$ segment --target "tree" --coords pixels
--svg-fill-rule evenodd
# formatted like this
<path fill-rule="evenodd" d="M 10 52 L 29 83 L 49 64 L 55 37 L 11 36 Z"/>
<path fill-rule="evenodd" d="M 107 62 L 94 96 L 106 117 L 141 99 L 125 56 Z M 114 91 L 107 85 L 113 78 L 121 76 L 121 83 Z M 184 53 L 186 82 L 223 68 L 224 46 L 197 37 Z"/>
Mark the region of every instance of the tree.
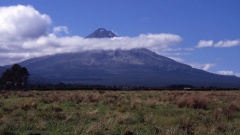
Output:
<path fill-rule="evenodd" d="M 28 79 L 30 75 L 26 67 L 22 67 L 21 71 L 22 79 L 22 83 L 25 85 L 29 84 L 28 83 Z"/>
<path fill-rule="evenodd" d="M 28 80 L 29 75 L 30 75 L 26 67 L 22 67 L 19 65 L 18 64 L 14 64 L 11 68 L 6 70 L 2 75 L 2 80 L 3 84 L 4 84 L 11 87 L 11 88 L 20 89 L 26 86 L 27 86 Z"/>
<path fill-rule="evenodd" d="M 0 91 L 3 87 L 3 82 L 1 77 L 0 80 Z"/>

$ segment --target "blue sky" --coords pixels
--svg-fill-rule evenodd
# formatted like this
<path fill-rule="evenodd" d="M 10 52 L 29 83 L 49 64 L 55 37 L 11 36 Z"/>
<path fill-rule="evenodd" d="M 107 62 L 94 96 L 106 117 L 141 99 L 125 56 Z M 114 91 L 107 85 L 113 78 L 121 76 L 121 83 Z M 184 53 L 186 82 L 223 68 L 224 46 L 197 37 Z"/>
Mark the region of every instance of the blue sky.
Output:
<path fill-rule="evenodd" d="M 62 50 L 69 50 L 66 52 L 71 52 L 71 50 L 77 50 L 81 47 L 87 49 L 97 47 L 90 45 L 101 42 L 101 46 L 96 49 L 115 49 L 110 47 L 105 47 L 109 44 L 121 48 L 125 43 L 129 43 L 129 46 L 122 49 L 129 49 L 132 47 L 137 47 L 138 42 L 140 47 L 146 47 L 160 54 L 190 65 L 197 68 L 206 70 L 210 72 L 222 74 L 236 75 L 240 76 L 240 62 L 238 56 L 240 48 L 240 1 L 238 0 L 138 0 L 73 0 L 69 1 L 65 0 L 45 0 L 41 1 L 25 0 L 1 0 L 0 5 L 2 10 L 0 14 L 11 16 L 7 18 L 0 17 L 0 24 L 7 24 L 9 29 L 11 23 L 17 28 L 22 29 L 14 14 L 10 13 L 15 11 L 14 9 L 22 9 L 16 5 L 23 5 L 23 13 L 18 15 L 23 17 L 18 20 L 29 21 L 23 31 L 16 30 L 14 34 L 7 30 L 3 29 L 5 25 L 0 26 L 0 34 L 5 35 L 7 38 L 0 40 L 2 44 L 0 51 L 2 53 L 0 65 L 10 64 L 16 62 L 33 57 L 38 56 L 65 52 Z M 126 38 L 110 41 L 102 40 L 100 41 L 87 41 L 81 38 L 86 36 L 98 28 L 102 27 L 113 31 L 119 35 Z M 36 17 L 34 20 L 24 14 L 24 12 L 35 12 L 39 12 L 33 15 Z M 26 36 L 28 32 L 34 31 L 36 36 Z M 12 36 L 20 37 L 14 40 Z M 8 9 L 11 5 L 13 9 Z M 9 18 L 10 22 L 5 22 Z M 81 45 L 76 44 L 81 41 Z M 49 47 L 46 43 L 51 44 Z"/>

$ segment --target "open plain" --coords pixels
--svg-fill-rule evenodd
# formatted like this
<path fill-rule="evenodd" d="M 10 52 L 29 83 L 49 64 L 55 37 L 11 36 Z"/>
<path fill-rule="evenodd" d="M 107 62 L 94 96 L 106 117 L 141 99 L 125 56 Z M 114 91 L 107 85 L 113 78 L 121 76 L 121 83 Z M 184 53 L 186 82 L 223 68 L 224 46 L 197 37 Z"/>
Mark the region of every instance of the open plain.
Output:
<path fill-rule="evenodd" d="M 189 134 L 236 134 L 240 132 L 240 92 L 238 91 L 150 91 L 98 91 L 94 90 L 76 91 L 0 91 L 0 134 L 42 134 L 40 135 L 69 134 L 120 135 L 129 135 L 133 134 L 146 135 L 156 135 L 160 134 L 166 135 Z"/>

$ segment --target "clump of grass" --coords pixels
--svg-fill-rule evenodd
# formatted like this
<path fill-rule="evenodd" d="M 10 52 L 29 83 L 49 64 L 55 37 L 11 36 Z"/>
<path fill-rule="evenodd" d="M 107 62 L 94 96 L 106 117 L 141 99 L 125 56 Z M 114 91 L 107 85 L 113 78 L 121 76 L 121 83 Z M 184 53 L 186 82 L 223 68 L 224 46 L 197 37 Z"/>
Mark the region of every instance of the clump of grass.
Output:
<path fill-rule="evenodd" d="M 99 135 L 104 135 L 105 133 L 105 128 L 102 122 L 98 122 L 94 123 L 88 126 L 86 130 L 83 134 Z"/>
<path fill-rule="evenodd" d="M 223 113 L 223 112 L 222 108 L 218 108 L 214 110 L 214 120 L 216 121 L 220 121 L 222 117 Z"/>
<path fill-rule="evenodd" d="M 221 134 L 226 134 L 227 127 L 225 123 L 221 122 L 217 123 L 214 125 L 212 130 L 216 133 Z"/>
<path fill-rule="evenodd" d="M 50 96 L 46 95 L 45 95 L 41 97 L 41 102 L 45 103 L 46 104 L 54 102 L 53 101 Z"/>
<path fill-rule="evenodd" d="M 2 131 L 1 131 L 3 135 L 5 135 L 6 133 L 6 135 L 10 134 L 10 135 L 15 133 L 12 132 L 12 128 L 13 130 L 16 126 L 16 122 L 12 119 L 8 117 L 4 117 L 2 118 L 1 118 L 0 122 L 2 129 Z"/>
<path fill-rule="evenodd" d="M 138 135 L 132 131 L 133 130 L 126 129 L 124 133 L 124 135 Z"/>
<path fill-rule="evenodd" d="M 188 98 L 186 97 L 182 97 L 178 99 L 176 105 L 177 103 L 177 105 L 179 108 L 190 107 Z"/>
<path fill-rule="evenodd" d="M 3 106 L 5 107 L 2 107 L 3 112 L 6 113 L 12 113 L 14 109 L 12 107 L 8 106 Z"/>
<path fill-rule="evenodd" d="M 21 98 L 22 97 L 36 97 L 34 96 L 39 95 L 39 93 L 35 91 L 27 91 L 29 92 L 24 91 L 20 91 L 16 93 L 17 96 Z"/>
<path fill-rule="evenodd" d="M 37 100 L 27 100 L 20 103 L 20 105 L 22 110 L 27 111 L 32 110 L 36 110 L 38 106 L 39 101 Z"/>
<path fill-rule="evenodd" d="M 117 117 L 116 119 L 119 124 L 128 124 L 126 125 L 130 124 L 135 123 L 133 119 L 135 117 L 131 114 L 129 113 L 126 113 L 122 114 L 118 116 Z"/>
<path fill-rule="evenodd" d="M 47 125 L 46 121 L 42 121 L 38 122 L 38 124 L 36 125 L 36 129 L 42 131 L 43 130 L 47 130 Z"/>
<path fill-rule="evenodd" d="M 8 99 L 10 95 L 7 93 L 5 94 L 3 94 L 4 99 Z"/>
<path fill-rule="evenodd" d="M 36 113 L 32 111 L 31 111 L 27 112 L 27 114 L 25 120 L 30 123 L 34 123 L 36 121 L 37 117 L 36 118 Z"/>
<path fill-rule="evenodd" d="M 236 101 L 231 102 L 228 106 L 228 110 L 235 111 L 239 111 L 240 108 Z"/>
<path fill-rule="evenodd" d="M 207 109 L 209 100 L 203 95 L 201 94 L 195 94 L 190 97 L 190 101 L 192 101 L 190 104 L 191 107 L 195 109 L 205 109 L 206 110 Z"/>
<path fill-rule="evenodd" d="M 100 114 L 99 110 L 92 110 L 94 111 L 90 111 L 86 112 L 86 117 L 89 119 L 93 121 L 97 120 Z"/>
<path fill-rule="evenodd" d="M 117 107 L 117 111 L 123 113 L 128 112 L 130 109 L 129 104 L 125 104 L 121 102 L 118 102 Z"/>
<path fill-rule="evenodd" d="M 100 97 L 99 93 L 95 92 L 96 93 L 91 93 L 85 96 L 88 98 L 85 98 L 84 102 L 89 103 L 98 103 L 100 101 Z"/>
<path fill-rule="evenodd" d="M 204 95 L 200 94 L 193 94 L 189 96 L 183 96 L 177 100 L 177 103 L 176 103 L 179 108 L 184 108 L 184 107 L 196 109 L 202 109 L 206 110 L 208 106 L 209 99 L 207 99 Z"/>
<path fill-rule="evenodd" d="M 189 135 L 193 135 L 194 133 L 194 131 L 196 124 L 192 117 L 190 116 L 182 116 L 180 117 L 179 126 L 182 130 L 183 128 L 183 130 L 185 133 L 185 134 Z"/>
<path fill-rule="evenodd" d="M 147 103 L 149 107 L 156 109 L 157 105 L 158 105 L 159 101 L 155 99 L 151 99 L 153 100 L 148 100 Z"/>
<path fill-rule="evenodd" d="M 132 98 L 130 101 L 130 108 L 134 110 L 135 110 L 141 106 L 143 106 L 143 105 L 140 99 L 136 98 Z"/>
<path fill-rule="evenodd" d="M 157 121 L 156 117 L 157 118 L 157 116 L 156 116 L 152 113 L 148 113 L 148 114 L 144 116 L 144 120 L 147 124 L 148 123 L 152 125 L 155 125 Z"/>
<path fill-rule="evenodd" d="M 66 120 L 67 117 L 66 117 L 65 113 L 61 112 L 54 112 L 52 116 L 54 116 L 52 117 L 58 120 Z"/>
<path fill-rule="evenodd" d="M 235 103 L 237 102 L 231 102 L 231 103 L 223 107 L 223 112 L 227 119 L 228 120 L 233 120 L 235 117 L 235 111 L 236 113 L 239 109 L 239 105 L 237 104 Z"/>
<path fill-rule="evenodd" d="M 168 91 L 166 93 L 167 98 L 165 100 L 168 102 L 172 103 L 176 101 L 176 99 L 177 99 L 184 94 L 182 93 L 184 92 L 174 91 L 176 92 Z"/>
<path fill-rule="evenodd" d="M 46 103 L 44 104 L 49 104 L 55 102 L 61 102 L 63 98 L 63 95 L 61 93 L 54 91 L 52 93 L 48 92 L 43 93 L 43 95 L 41 97 L 41 102 Z"/>
<path fill-rule="evenodd" d="M 56 103 L 52 103 L 54 104 L 51 104 L 47 106 L 46 106 L 44 110 L 47 111 L 61 112 L 64 110 L 60 107 L 60 105 Z"/>
<path fill-rule="evenodd" d="M 117 97 L 120 97 L 119 93 L 113 92 L 105 92 L 103 96 L 103 98 L 112 98 L 116 100 L 119 98 Z"/>
<path fill-rule="evenodd" d="M 82 103 L 83 102 L 85 98 L 84 95 L 76 94 L 75 95 L 71 95 L 72 100 L 71 98 L 72 102 L 74 102 L 78 104 Z"/>
<path fill-rule="evenodd" d="M 117 106 L 115 104 L 111 103 L 109 104 L 108 105 L 109 109 L 112 110 L 116 110 L 117 108 Z"/>

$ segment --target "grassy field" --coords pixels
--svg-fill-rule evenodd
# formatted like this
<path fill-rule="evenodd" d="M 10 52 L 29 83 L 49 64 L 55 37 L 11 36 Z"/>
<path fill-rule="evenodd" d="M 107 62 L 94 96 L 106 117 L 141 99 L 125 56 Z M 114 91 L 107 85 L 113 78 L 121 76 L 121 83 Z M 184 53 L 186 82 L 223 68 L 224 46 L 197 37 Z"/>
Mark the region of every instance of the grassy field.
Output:
<path fill-rule="evenodd" d="M 2 91 L 0 94 L 0 134 L 15 134 L 38 135 L 58 135 L 62 134 L 71 135 L 86 134 L 97 135 L 132 135 L 136 134 L 143 135 L 168 135 L 191 134 L 203 135 L 236 134 L 240 134 L 240 92 L 238 91 L 176 91 L 38 91 L 16 92 L 6 92 Z"/>

